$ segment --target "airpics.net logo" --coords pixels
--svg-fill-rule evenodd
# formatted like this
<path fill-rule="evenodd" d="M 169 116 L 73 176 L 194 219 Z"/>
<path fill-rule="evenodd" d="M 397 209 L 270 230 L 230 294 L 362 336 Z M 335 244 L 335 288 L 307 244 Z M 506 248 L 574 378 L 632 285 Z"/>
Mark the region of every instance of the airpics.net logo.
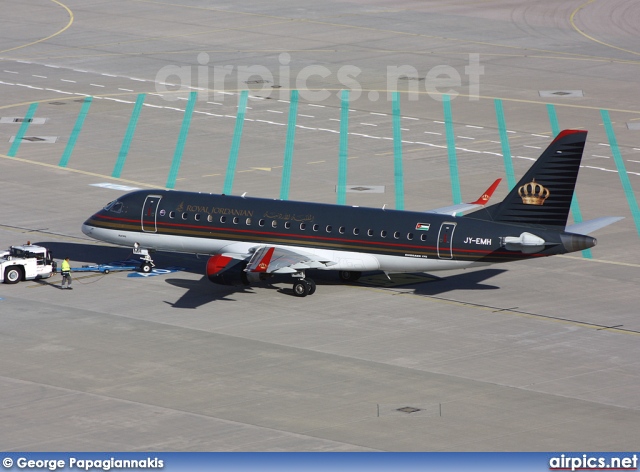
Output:
<path fill-rule="evenodd" d="M 179 99 L 174 92 L 198 91 L 198 100 L 207 101 L 212 93 L 214 100 L 222 101 L 229 92 L 250 88 L 252 92 L 264 97 L 287 100 L 291 89 L 298 90 L 300 98 L 310 102 L 321 102 L 333 96 L 340 96 L 342 90 L 349 90 L 349 100 L 354 101 L 362 97 L 373 102 L 384 100 L 391 101 L 393 91 L 402 90 L 410 101 L 416 101 L 425 96 L 441 101 L 444 94 L 452 99 L 464 94 L 470 101 L 479 100 L 480 78 L 484 73 L 479 54 L 469 54 L 467 64 L 458 68 L 448 65 L 437 65 L 426 70 L 409 65 L 390 65 L 386 67 L 386 77 L 384 91 L 364 89 L 360 81 L 368 80 L 360 67 L 353 65 L 343 65 L 335 70 L 317 63 L 294 70 L 292 58 L 288 52 L 278 54 L 278 64 L 270 68 L 263 65 L 238 66 L 214 64 L 207 53 L 203 52 L 197 55 L 197 65 L 166 65 L 156 73 L 156 91 L 170 102 Z"/>
<path fill-rule="evenodd" d="M 593 456 L 586 454 L 579 456 L 573 456 L 562 454 L 559 456 L 550 458 L 549 463 L 549 470 L 556 471 L 600 470 L 637 470 L 638 466 L 638 459 L 637 454 L 633 454 L 625 456 L 612 456 L 608 457 L 598 456 Z"/>

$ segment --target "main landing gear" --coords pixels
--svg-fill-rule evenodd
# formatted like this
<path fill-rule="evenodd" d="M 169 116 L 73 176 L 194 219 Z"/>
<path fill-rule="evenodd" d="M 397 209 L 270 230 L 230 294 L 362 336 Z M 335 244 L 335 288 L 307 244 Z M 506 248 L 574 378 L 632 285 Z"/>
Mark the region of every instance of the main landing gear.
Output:
<path fill-rule="evenodd" d="M 295 281 L 293 285 L 293 291 L 295 296 L 299 297 L 303 297 L 314 294 L 316 290 L 316 283 L 312 279 L 306 278 L 302 278 Z"/>

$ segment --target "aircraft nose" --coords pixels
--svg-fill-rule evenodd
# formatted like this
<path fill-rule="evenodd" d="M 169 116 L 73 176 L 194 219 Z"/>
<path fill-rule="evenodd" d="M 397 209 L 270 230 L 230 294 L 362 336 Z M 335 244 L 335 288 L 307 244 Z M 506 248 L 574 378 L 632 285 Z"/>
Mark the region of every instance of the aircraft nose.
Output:
<path fill-rule="evenodd" d="M 574 252 L 579 251 L 593 247 L 597 244 L 597 239 L 590 236 L 574 234 L 561 234 L 561 240 L 564 247 L 567 252 Z"/>

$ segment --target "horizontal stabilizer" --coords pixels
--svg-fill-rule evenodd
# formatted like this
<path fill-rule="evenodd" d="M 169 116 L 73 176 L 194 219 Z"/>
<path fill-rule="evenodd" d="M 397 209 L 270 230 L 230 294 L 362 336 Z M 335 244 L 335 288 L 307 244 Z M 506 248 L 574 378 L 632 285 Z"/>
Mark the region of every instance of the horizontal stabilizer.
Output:
<path fill-rule="evenodd" d="M 565 231 L 571 233 L 585 235 L 591 234 L 592 232 L 621 220 L 625 217 L 613 217 L 602 217 L 579 223 L 571 225 L 566 227 Z"/>

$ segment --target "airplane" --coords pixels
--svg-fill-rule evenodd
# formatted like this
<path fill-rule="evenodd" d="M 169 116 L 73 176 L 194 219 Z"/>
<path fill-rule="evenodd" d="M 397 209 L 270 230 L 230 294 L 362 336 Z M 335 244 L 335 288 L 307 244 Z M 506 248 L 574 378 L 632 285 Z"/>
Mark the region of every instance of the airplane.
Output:
<path fill-rule="evenodd" d="M 309 269 L 338 271 L 339 278 L 346 282 L 356 281 L 364 271 L 383 271 L 386 275 L 405 272 L 425 272 L 472 267 L 581 251 L 596 245 L 596 240 L 588 234 L 623 218 L 606 217 L 566 226 L 587 134 L 584 130 L 564 130 L 555 138 L 502 202 L 486 206 L 489 198 L 499 183 L 500 178 L 475 202 L 436 209 L 428 212 L 395 210 L 295 201 L 158 189 L 133 191 L 111 202 L 84 222 L 82 232 L 95 239 L 132 248 L 142 259 L 141 269 L 148 273 L 154 265 L 150 253 L 160 250 L 209 256 L 205 271 L 210 282 L 226 285 L 249 285 L 277 274 L 292 276 L 294 296 L 303 297 L 316 292 L 316 283 L 305 274 Z M 470 214 L 456 215 L 474 209 Z"/>

